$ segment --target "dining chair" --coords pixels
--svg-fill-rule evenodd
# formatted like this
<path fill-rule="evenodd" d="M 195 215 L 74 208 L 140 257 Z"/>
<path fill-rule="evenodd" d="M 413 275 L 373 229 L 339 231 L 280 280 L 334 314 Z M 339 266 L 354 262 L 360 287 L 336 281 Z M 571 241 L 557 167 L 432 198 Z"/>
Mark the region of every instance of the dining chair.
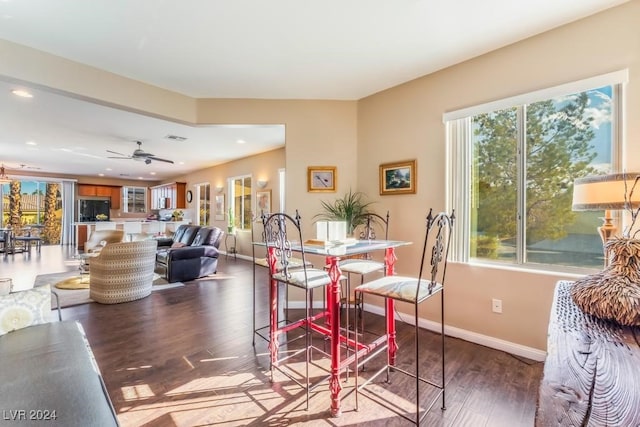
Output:
<path fill-rule="evenodd" d="M 261 213 L 261 216 L 252 221 L 251 233 L 253 270 L 252 268 L 253 292 L 253 318 L 252 316 L 253 332 L 252 345 L 255 346 L 255 337 L 256 335 L 269 342 L 269 323 L 261 326 L 257 326 L 256 314 L 257 308 L 256 296 L 257 294 L 257 272 L 256 268 L 263 268 L 268 270 L 269 265 L 266 254 L 263 250 L 265 243 L 265 237 Z M 278 324 L 284 323 L 288 322 L 287 316 L 288 312 L 288 292 L 285 288 L 284 305 L 284 318 L 278 320 Z M 291 268 L 302 266 L 303 262 L 300 258 L 291 257 L 288 264 Z M 310 261 L 306 261 L 307 267 L 314 267 Z M 276 267 L 280 264 L 276 263 Z"/>
<path fill-rule="evenodd" d="M 351 274 L 360 275 L 360 286 L 364 283 L 365 276 L 371 273 L 380 272 L 384 274 L 385 270 L 385 262 L 372 259 L 370 254 L 363 254 L 365 255 L 340 261 L 339 266 L 342 273 L 346 273 L 347 279 L 347 284 L 346 288 L 342 290 L 341 301 L 341 309 L 345 307 L 347 308 L 345 317 L 346 329 L 349 330 L 350 324 L 350 308 L 353 307 L 355 320 L 355 311 L 357 310 L 361 320 L 360 331 L 364 331 L 363 300 L 362 293 L 357 300 L 351 290 Z M 369 213 L 365 215 L 363 223 L 355 228 L 354 233 L 358 240 L 374 240 L 381 239 L 388 240 L 389 212 L 388 210 L 385 217 L 375 213 Z M 357 332 L 357 326 L 354 331 Z"/>
<path fill-rule="evenodd" d="M 366 386 L 382 373 L 386 371 L 386 382 L 390 383 L 390 372 L 399 372 L 415 379 L 415 393 L 412 397 L 416 403 L 415 414 L 407 414 L 400 411 L 396 406 L 384 401 L 379 394 L 375 400 L 397 413 L 404 418 L 418 425 L 438 399 L 442 396 L 442 409 L 445 410 L 445 345 L 444 322 L 444 288 L 449 247 L 455 217 L 453 212 L 449 215 L 443 212 L 434 216 L 431 209 L 426 220 L 426 230 L 417 277 L 407 276 L 387 276 L 362 284 L 355 289 L 356 295 L 373 295 L 385 298 L 385 318 L 388 329 L 391 321 L 395 322 L 394 302 L 399 301 L 412 305 L 414 317 L 414 352 L 412 360 L 415 365 L 414 372 L 401 368 L 396 362 L 396 350 L 395 337 L 391 337 L 388 330 L 385 344 L 380 348 L 387 350 L 387 363 L 379 370 L 370 376 L 362 385 L 357 384 L 360 375 L 356 374 L 355 397 L 357 410 L 359 392 L 365 390 Z M 436 295 L 440 295 L 440 344 L 441 378 L 439 383 L 420 376 L 420 357 L 418 311 L 420 304 Z M 421 414 L 420 383 L 426 383 L 435 389 L 436 393 Z M 381 353 L 375 352 L 370 356 L 360 361 L 356 352 L 356 372 L 359 366 Z M 358 334 L 355 334 L 355 346 L 358 347 Z"/>
<path fill-rule="evenodd" d="M 306 396 L 306 406 L 308 410 L 310 390 L 322 381 L 315 384 L 310 384 L 309 369 L 313 349 L 310 324 L 313 311 L 313 289 L 323 288 L 331 284 L 331 277 L 327 271 L 311 267 L 307 261 L 302 238 L 301 218 L 297 210 L 294 217 L 284 213 L 263 214 L 262 219 L 264 230 L 264 240 L 267 250 L 267 257 L 272 293 L 278 293 L 278 282 L 301 289 L 305 292 L 304 320 L 296 322 L 299 327 L 304 328 L 305 345 L 301 348 L 291 350 L 280 359 L 279 350 L 279 340 L 281 335 L 289 331 L 289 326 L 278 327 L 270 330 L 270 339 L 271 360 L 270 369 L 272 382 L 274 377 L 274 370 L 278 370 L 305 390 Z M 305 370 L 303 383 L 293 376 L 293 371 L 285 370 L 286 362 L 305 352 Z M 292 256 L 292 243 L 300 245 L 300 258 L 297 262 Z M 271 316 L 276 316 L 277 307 L 271 307 Z M 271 318 L 271 324 L 277 323 L 277 319 Z M 326 354 L 323 350 L 316 348 L 320 352 Z"/>

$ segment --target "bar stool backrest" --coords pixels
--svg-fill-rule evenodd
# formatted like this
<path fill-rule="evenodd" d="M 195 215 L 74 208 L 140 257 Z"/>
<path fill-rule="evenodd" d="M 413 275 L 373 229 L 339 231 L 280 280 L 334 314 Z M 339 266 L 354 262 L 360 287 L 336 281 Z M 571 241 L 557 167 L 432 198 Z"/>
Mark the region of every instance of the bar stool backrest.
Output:
<path fill-rule="evenodd" d="M 430 209 L 427 220 L 426 232 L 423 247 L 419 276 L 419 281 L 416 290 L 416 301 L 422 287 L 427 286 L 429 295 L 438 284 L 444 287 L 448 256 L 453 224 L 455 216 L 453 211 L 450 216 L 443 211 L 434 216 Z M 425 271 L 425 260 L 427 263 L 428 272 Z"/>
<path fill-rule="evenodd" d="M 264 229 L 264 236 L 267 249 L 267 257 L 270 269 L 272 275 L 278 272 L 283 274 L 288 278 L 292 277 L 289 270 L 302 268 L 306 271 L 306 262 L 304 248 L 302 245 L 302 236 L 299 212 L 297 210 L 294 218 L 284 213 L 263 214 L 262 217 Z M 292 262 L 291 241 L 298 242 L 301 246 L 300 255 L 302 259 L 302 265 L 296 262 Z"/>

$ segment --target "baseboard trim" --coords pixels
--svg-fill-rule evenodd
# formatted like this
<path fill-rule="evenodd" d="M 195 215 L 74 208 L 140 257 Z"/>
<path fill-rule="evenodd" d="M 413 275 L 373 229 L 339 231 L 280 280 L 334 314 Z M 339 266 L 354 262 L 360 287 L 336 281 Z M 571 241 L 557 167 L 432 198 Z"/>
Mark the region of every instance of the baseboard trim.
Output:
<path fill-rule="evenodd" d="M 451 326 L 445 325 L 445 335 L 457 338 L 494 349 L 506 352 L 510 354 L 540 362 L 544 362 L 546 356 L 546 352 L 541 350 L 525 346 L 493 337 Z M 421 318 L 418 319 L 419 327 L 436 332 L 440 332 L 440 323 Z M 375 305 L 365 304 L 364 310 L 371 313 L 384 316 L 384 308 Z M 412 325 L 414 324 L 412 314 L 401 313 L 396 319 Z M 289 308 L 294 309 L 304 309 L 304 301 L 289 301 Z M 324 306 L 320 300 L 313 303 L 315 308 L 319 309 Z"/>

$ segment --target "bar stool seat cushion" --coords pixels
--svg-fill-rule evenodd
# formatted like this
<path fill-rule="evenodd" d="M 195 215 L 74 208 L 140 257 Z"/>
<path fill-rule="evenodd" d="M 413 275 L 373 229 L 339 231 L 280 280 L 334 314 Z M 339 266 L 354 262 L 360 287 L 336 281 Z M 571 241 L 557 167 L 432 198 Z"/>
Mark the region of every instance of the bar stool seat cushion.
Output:
<path fill-rule="evenodd" d="M 298 287 L 311 289 L 317 287 L 326 286 L 331 283 L 331 279 L 327 271 L 316 269 L 306 269 L 306 282 L 305 279 L 305 270 L 301 268 L 298 270 L 289 270 L 289 275 L 288 276 L 283 272 L 279 272 L 273 275 L 273 278 L 278 281 L 284 282 Z"/>
<path fill-rule="evenodd" d="M 433 286 L 429 287 L 429 281 L 423 278 L 419 294 L 416 301 L 416 290 L 418 286 L 419 280 L 413 277 L 397 276 L 387 276 L 371 281 L 357 287 L 356 291 L 412 303 L 420 302 L 442 290 L 442 284 L 433 281 Z"/>
<path fill-rule="evenodd" d="M 341 271 L 347 273 L 362 274 L 362 275 L 377 271 L 384 270 L 385 264 L 381 262 L 371 260 L 361 259 L 348 259 L 340 262 L 339 265 Z"/>
<path fill-rule="evenodd" d="M 303 263 L 303 260 L 298 258 L 291 258 L 287 261 L 289 262 L 289 267 L 294 268 L 302 267 Z M 268 263 L 267 258 L 256 258 L 255 260 L 255 264 L 264 267 L 268 268 L 269 267 Z M 306 262 L 307 266 L 312 266 L 311 262 L 308 261 Z"/>

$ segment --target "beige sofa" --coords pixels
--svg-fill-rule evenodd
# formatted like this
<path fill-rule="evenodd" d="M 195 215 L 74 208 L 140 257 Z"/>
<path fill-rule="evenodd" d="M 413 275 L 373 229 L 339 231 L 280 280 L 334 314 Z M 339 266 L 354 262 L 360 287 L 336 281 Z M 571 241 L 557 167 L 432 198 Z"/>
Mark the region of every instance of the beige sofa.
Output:
<path fill-rule="evenodd" d="M 135 242 L 112 243 L 105 246 L 96 257 L 91 259 L 90 268 L 90 298 L 98 303 L 111 304 L 126 302 L 143 298 L 151 294 L 153 282 L 157 241 L 153 240 L 144 240 Z"/>

